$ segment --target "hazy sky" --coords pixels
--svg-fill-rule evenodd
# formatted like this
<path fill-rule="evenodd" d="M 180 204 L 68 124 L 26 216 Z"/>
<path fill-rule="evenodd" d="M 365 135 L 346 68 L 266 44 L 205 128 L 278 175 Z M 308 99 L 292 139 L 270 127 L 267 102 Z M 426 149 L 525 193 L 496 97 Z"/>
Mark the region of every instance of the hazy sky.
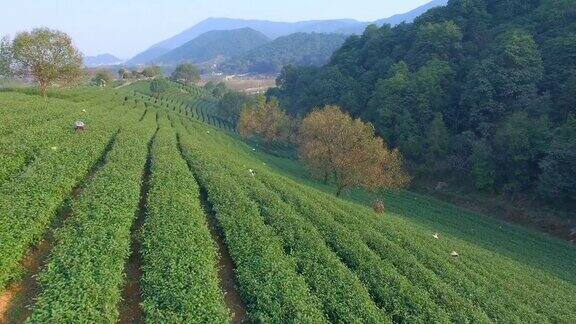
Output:
<path fill-rule="evenodd" d="M 157 42 L 174 35 L 209 17 L 220 17 L 290 21 L 317 19 L 351 18 L 364 21 L 372 21 L 408 11 L 430 1 L 428 0 L 287 0 L 281 1 L 259 0 L 92 0 L 0 0 L 0 35 L 8 34 L 13 36 L 16 32 L 42 26 L 63 30 L 72 36 L 77 46 L 87 55 L 110 53 L 126 59 Z"/>

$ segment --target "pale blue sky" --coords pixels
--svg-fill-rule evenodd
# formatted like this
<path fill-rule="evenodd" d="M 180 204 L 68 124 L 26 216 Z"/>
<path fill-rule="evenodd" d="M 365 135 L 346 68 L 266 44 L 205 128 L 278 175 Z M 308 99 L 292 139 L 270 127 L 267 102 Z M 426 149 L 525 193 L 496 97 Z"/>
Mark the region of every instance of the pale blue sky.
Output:
<path fill-rule="evenodd" d="M 16 32 L 42 26 L 63 30 L 72 36 L 77 46 L 87 55 L 110 53 L 124 58 L 128 58 L 157 42 L 174 35 L 209 17 L 221 17 L 270 20 L 277 21 L 294 21 L 314 19 L 352 18 L 363 21 L 372 21 L 408 11 L 430 1 L 426 0 L 298 0 L 275 1 L 264 0 L 90 0 L 0 0 L 0 35 L 8 34 L 13 36 Z"/>

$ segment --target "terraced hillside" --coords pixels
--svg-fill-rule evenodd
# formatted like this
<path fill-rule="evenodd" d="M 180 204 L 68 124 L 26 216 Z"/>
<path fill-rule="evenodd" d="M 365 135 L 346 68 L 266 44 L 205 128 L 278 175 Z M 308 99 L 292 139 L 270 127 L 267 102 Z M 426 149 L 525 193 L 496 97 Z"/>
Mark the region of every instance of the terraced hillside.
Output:
<path fill-rule="evenodd" d="M 53 92 L 46 100 L 30 92 L 0 91 L 0 285 L 0 322 L 60 323 L 77 322 L 223 323 L 228 322 L 321 322 L 424 323 L 437 322 L 576 323 L 576 248 L 568 243 L 490 219 L 410 192 L 391 192 L 384 195 L 389 212 L 377 215 L 368 206 L 370 195 L 355 191 L 341 200 L 330 194 L 332 189 L 310 180 L 298 162 L 269 155 L 242 142 L 226 125 L 196 113 L 192 102 L 210 101 L 199 92 L 177 89 L 159 98 L 130 87 L 113 90 L 81 89 Z M 76 133 L 72 128 L 75 120 L 84 120 L 88 130 Z"/>

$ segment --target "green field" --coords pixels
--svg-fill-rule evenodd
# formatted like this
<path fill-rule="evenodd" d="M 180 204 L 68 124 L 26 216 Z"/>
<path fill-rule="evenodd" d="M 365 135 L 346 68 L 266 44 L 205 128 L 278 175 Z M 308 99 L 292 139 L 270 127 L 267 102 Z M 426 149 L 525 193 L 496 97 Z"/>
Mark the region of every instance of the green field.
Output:
<path fill-rule="evenodd" d="M 0 322 L 61 323 L 106 323 L 140 321 L 155 323 L 222 323 L 242 320 L 238 309 L 246 310 L 246 321 L 271 323 L 289 322 L 436 323 L 497 322 L 504 323 L 576 323 L 576 247 L 568 243 L 407 191 L 370 194 L 357 190 L 336 199 L 333 188 L 315 181 L 296 160 L 270 155 L 241 140 L 226 122 L 211 117 L 215 101 L 199 88 L 175 88 L 161 96 L 152 96 L 144 82 L 117 89 L 84 88 L 52 91 L 45 100 L 30 90 L 0 91 Z M 40 267 L 28 267 L 26 260 L 34 258 L 41 242 L 48 242 L 47 256 Z M 376 195 L 385 200 L 387 213 L 375 214 L 369 206 Z M 232 267 L 234 284 L 224 289 L 221 267 Z M 72 126 L 77 119 L 86 122 L 87 131 L 75 132 Z M 232 306 L 232 294 L 238 293 L 240 305 Z"/>

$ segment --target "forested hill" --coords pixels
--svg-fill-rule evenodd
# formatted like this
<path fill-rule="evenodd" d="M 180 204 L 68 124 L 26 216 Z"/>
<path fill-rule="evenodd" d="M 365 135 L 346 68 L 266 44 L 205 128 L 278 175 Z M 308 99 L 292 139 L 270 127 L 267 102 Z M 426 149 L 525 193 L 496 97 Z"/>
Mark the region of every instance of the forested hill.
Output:
<path fill-rule="evenodd" d="M 237 57 L 233 58 L 227 62 L 224 67 L 225 70 L 237 73 L 251 72 L 258 73 L 279 73 L 283 66 L 289 65 L 302 66 L 320 66 L 327 63 L 333 53 L 344 43 L 346 36 L 341 34 L 309 33 L 296 33 L 288 36 L 280 37 L 269 43 L 265 44 Z"/>
<path fill-rule="evenodd" d="M 391 145 L 400 149 L 416 170 L 433 175 L 438 179 L 464 179 L 482 190 L 509 194 L 538 193 L 541 198 L 555 200 L 555 205 L 576 203 L 576 118 L 576 1 L 570 0 L 451 0 L 446 7 L 432 9 L 411 24 L 367 28 L 362 36 L 351 36 L 334 55 L 329 64 L 321 68 L 285 68 L 279 78 L 279 88 L 270 91 L 268 95 L 278 97 L 285 108 L 295 115 L 303 115 L 314 107 L 330 104 L 338 104 L 354 115 L 373 122 L 377 130 Z"/>
<path fill-rule="evenodd" d="M 209 61 L 219 56 L 227 58 L 240 55 L 269 42 L 269 39 L 263 34 L 250 28 L 241 28 L 241 29 L 218 31 L 211 31 L 205 33 L 177 48 L 161 56 L 154 61 L 157 63 L 172 64 L 184 61 L 196 63 Z"/>

